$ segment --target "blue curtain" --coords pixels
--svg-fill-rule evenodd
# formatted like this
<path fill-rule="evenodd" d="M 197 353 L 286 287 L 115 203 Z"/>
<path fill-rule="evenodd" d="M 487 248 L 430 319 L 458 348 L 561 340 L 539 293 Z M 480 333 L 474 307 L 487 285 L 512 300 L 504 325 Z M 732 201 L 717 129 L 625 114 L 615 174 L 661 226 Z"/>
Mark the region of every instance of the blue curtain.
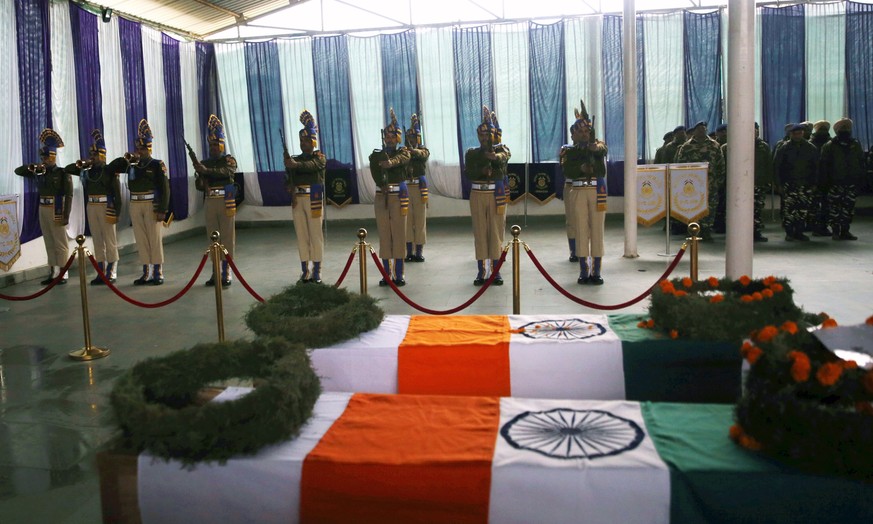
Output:
<path fill-rule="evenodd" d="M 141 24 L 127 20 L 119 17 L 119 29 L 126 110 L 126 116 L 128 140 L 128 151 L 133 151 L 140 120 L 147 117 L 144 71 L 141 31 Z"/>
<path fill-rule="evenodd" d="M 198 112 L 201 125 L 205 126 L 210 114 L 214 114 L 221 119 L 217 81 L 217 69 L 215 55 L 214 44 L 205 42 L 196 42 L 195 46 L 196 53 L 198 108 Z M 201 138 L 203 151 L 208 151 L 207 135 L 204 131 Z"/>
<path fill-rule="evenodd" d="M 80 152 L 80 158 L 86 158 L 93 139 L 91 135 L 92 130 L 99 129 L 103 133 L 102 94 L 100 79 L 100 64 L 99 57 L 97 16 L 83 9 L 76 4 L 70 3 L 71 29 L 72 33 L 77 100 L 78 133 Z"/>
<path fill-rule="evenodd" d="M 723 100 L 721 90 L 722 85 L 720 12 L 701 14 L 685 11 L 684 16 L 684 37 L 685 73 L 684 77 L 686 126 L 691 126 L 702 120 L 707 122 L 710 131 L 714 131 L 723 119 Z"/>
<path fill-rule="evenodd" d="M 352 129 L 350 103 L 347 42 L 344 35 L 314 38 L 312 44 L 316 100 L 318 115 L 320 149 L 328 159 L 328 168 L 354 167 L 354 153 L 352 143 Z M 356 178 L 352 176 L 352 194 L 357 194 Z"/>
<path fill-rule="evenodd" d="M 166 34 L 162 34 L 162 50 L 164 81 L 166 96 L 166 110 L 168 142 L 168 164 L 171 168 L 169 174 L 171 190 L 171 209 L 177 219 L 184 219 L 188 217 L 188 172 L 189 160 L 183 143 L 184 135 L 184 125 L 182 99 L 179 42 Z"/>
<path fill-rule="evenodd" d="M 491 42 L 488 25 L 470 28 L 454 28 L 453 33 L 453 47 L 457 113 L 458 117 L 459 156 L 463 174 L 463 160 L 466 149 L 479 146 L 476 129 L 482 121 L 482 105 L 494 108 Z M 469 198 L 471 181 L 462 175 L 462 194 L 465 199 Z"/>
<path fill-rule="evenodd" d="M 285 205 L 291 200 L 284 188 L 283 150 L 279 130 L 284 130 L 278 48 L 276 41 L 245 43 L 246 76 L 256 168 L 265 206 Z"/>
<path fill-rule="evenodd" d="M 564 120 L 566 113 L 565 72 L 563 23 L 559 22 L 551 25 L 530 24 L 530 77 L 532 156 L 533 162 L 557 161 L 560 148 L 566 142 L 567 130 Z"/>
<path fill-rule="evenodd" d="M 762 138 L 774 148 L 776 142 L 784 137 L 784 124 L 802 122 L 805 118 L 805 29 L 803 4 L 781 8 L 762 8 L 762 40 L 765 44 L 762 49 L 761 63 L 762 75 Z M 866 46 L 869 53 L 869 39 Z"/>
<path fill-rule="evenodd" d="M 40 146 L 37 138 L 44 127 L 51 127 L 51 88 L 50 79 L 51 63 L 48 4 L 45 0 L 15 0 L 15 7 L 19 77 L 20 114 L 22 159 L 25 164 L 39 162 L 38 150 Z M 42 233 L 38 223 L 38 191 L 34 182 L 27 178 L 24 183 L 23 206 L 23 220 L 20 241 L 24 243 L 39 237 Z"/>
<path fill-rule="evenodd" d="M 866 149 L 873 143 L 873 53 L 871 53 L 871 38 L 873 38 L 873 5 L 854 2 L 846 2 L 846 72 L 848 107 L 848 113 L 854 121 L 853 134 Z"/>
<path fill-rule="evenodd" d="M 624 100 L 622 38 L 623 33 L 622 16 L 608 15 L 603 17 L 602 62 L 605 122 L 605 141 L 609 149 L 607 168 L 607 183 L 609 195 L 624 195 Z M 636 21 L 637 77 L 637 96 L 638 158 L 644 154 L 646 141 L 645 114 L 645 74 L 643 48 L 643 30 L 642 19 L 638 17 Z"/>
<path fill-rule="evenodd" d="M 405 128 L 409 126 L 410 118 L 413 113 L 419 113 L 420 109 L 417 85 L 415 34 L 413 30 L 398 33 L 381 35 L 381 59 L 383 83 L 383 104 L 385 112 L 384 121 L 389 122 L 389 108 L 393 107 L 397 116 L 399 124 Z"/>

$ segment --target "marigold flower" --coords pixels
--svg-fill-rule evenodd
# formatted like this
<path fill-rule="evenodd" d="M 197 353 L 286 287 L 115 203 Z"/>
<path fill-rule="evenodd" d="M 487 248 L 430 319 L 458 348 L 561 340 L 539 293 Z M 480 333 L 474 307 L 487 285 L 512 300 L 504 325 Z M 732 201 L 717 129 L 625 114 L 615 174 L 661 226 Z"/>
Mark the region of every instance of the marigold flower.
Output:
<path fill-rule="evenodd" d="M 755 292 L 752 294 L 752 298 L 756 301 L 761 301 L 763 298 L 762 294 L 759 292 Z"/>
<path fill-rule="evenodd" d="M 776 327 L 772 325 L 766 326 L 756 333 L 755 340 L 759 342 L 768 342 L 778 335 L 779 331 Z"/>
<path fill-rule="evenodd" d="M 833 386 L 839 379 L 843 370 L 843 366 L 837 362 L 829 362 L 822 365 L 818 370 L 816 374 L 816 377 L 820 384 L 827 386 Z"/>
<path fill-rule="evenodd" d="M 689 277 L 685 277 L 681 280 L 683 286 L 687 288 L 691 288 L 693 286 L 693 282 L 691 278 Z"/>
<path fill-rule="evenodd" d="M 836 320 L 832 318 L 826 318 L 822 324 L 822 328 L 826 329 L 833 328 L 838 326 L 838 324 Z"/>
<path fill-rule="evenodd" d="M 740 298 L 741 302 L 748 303 L 752 302 L 754 300 L 752 296 L 750 295 L 742 295 Z"/>
<path fill-rule="evenodd" d="M 766 298 L 772 298 L 774 294 L 772 290 L 770 289 L 763 289 L 761 292 L 762 296 Z"/>
<path fill-rule="evenodd" d="M 746 360 L 748 361 L 750 365 L 754 365 L 763 354 L 763 352 L 760 348 L 756 347 L 752 347 L 745 355 Z"/>
<path fill-rule="evenodd" d="M 776 282 L 772 284 L 768 287 L 775 293 L 776 292 L 780 292 L 784 290 L 784 288 L 781 283 Z"/>
<path fill-rule="evenodd" d="M 669 335 L 671 339 L 677 339 L 679 335 L 677 330 L 675 329 L 671 329 Z"/>
<path fill-rule="evenodd" d="M 739 437 L 739 444 L 744 447 L 748 449 L 753 451 L 757 451 L 761 450 L 763 446 L 755 439 L 747 434 L 744 434 Z"/>
<path fill-rule="evenodd" d="M 771 275 L 763 279 L 763 283 L 765 286 L 769 286 L 776 282 L 776 277 Z"/>
<path fill-rule="evenodd" d="M 654 327 L 655 324 L 654 319 L 649 319 L 646 323 L 647 327 L 650 328 Z"/>
<path fill-rule="evenodd" d="M 675 290 L 673 283 L 671 281 L 663 280 L 665 281 L 661 281 L 660 286 L 662 292 L 666 294 L 672 294 Z"/>
<path fill-rule="evenodd" d="M 844 369 L 849 370 L 858 368 L 858 365 L 856 361 L 850 360 L 845 360 L 841 361 L 843 368 Z"/>
<path fill-rule="evenodd" d="M 712 276 L 707 279 L 707 281 L 710 287 L 714 288 L 718 288 L 719 284 L 719 279 L 713 276 Z"/>
<path fill-rule="evenodd" d="M 865 322 L 866 325 L 873 325 L 873 315 L 872 315 L 866 319 Z"/>
<path fill-rule="evenodd" d="M 869 393 L 873 393 L 873 370 L 869 370 L 862 378 L 862 383 L 864 387 Z"/>
<path fill-rule="evenodd" d="M 673 294 L 676 297 L 682 297 L 687 296 L 688 293 L 686 291 L 682 290 L 675 290 Z"/>
<path fill-rule="evenodd" d="M 809 378 L 811 366 L 808 356 L 802 352 L 797 350 L 789 352 L 788 357 L 792 360 L 791 373 L 793 379 L 797 382 L 806 382 Z M 871 377 L 871 388 L 873 388 L 873 377 Z"/>
<path fill-rule="evenodd" d="M 743 433 L 742 427 L 738 424 L 733 424 L 729 429 L 729 437 L 736 442 Z"/>
<path fill-rule="evenodd" d="M 646 328 L 646 322 L 644 321 L 639 321 L 637 325 L 638 328 Z"/>
<path fill-rule="evenodd" d="M 751 280 L 747 275 L 743 275 L 738 280 L 744 288 L 750 284 Z"/>
<path fill-rule="evenodd" d="M 745 355 L 751 348 L 756 347 L 749 341 L 747 340 L 743 342 L 743 343 L 740 350 L 741 355 L 745 356 Z"/>
<path fill-rule="evenodd" d="M 724 301 L 724 295 L 722 294 L 717 294 L 710 297 L 709 302 L 715 304 Z"/>
<path fill-rule="evenodd" d="M 780 329 L 789 333 L 792 335 L 796 334 L 798 329 L 796 323 L 792 321 L 786 321 L 781 325 Z"/>

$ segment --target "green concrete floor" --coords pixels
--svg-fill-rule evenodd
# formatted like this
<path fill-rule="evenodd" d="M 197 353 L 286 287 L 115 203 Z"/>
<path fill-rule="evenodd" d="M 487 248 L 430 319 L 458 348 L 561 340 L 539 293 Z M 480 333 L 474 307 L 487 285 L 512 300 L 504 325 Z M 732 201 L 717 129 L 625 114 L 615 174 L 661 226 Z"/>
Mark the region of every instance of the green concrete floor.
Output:
<path fill-rule="evenodd" d="M 0 301 L 0 320 L 4 329 L 0 346 L 0 523 L 91 523 L 100 521 L 99 485 L 94 462 L 95 451 L 113 436 L 114 429 L 108 397 L 115 379 L 137 361 L 217 338 L 214 290 L 203 286 L 207 274 L 177 303 L 158 309 L 141 309 L 124 302 L 105 287 L 88 287 L 93 345 L 112 349 L 109 357 L 88 363 L 71 361 L 66 354 L 84 346 L 78 275 L 74 267 L 70 283 L 34 300 L 23 302 Z M 796 290 L 795 301 L 810 312 L 826 311 L 843 324 L 862 323 L 873 311 L 873 216 L 858 216 L 852 231 L 861 238 L 856 242 L 838 242 L 818 237 L 807 243 L 785 242 L 777 223 L 767 222 L 768 243 L 755 245 L 754 276 L 787 276 Z M 645 291 L 668 266 L 664 234 L 659 227 L 638 229 L 638 258 L 624 258 L 623 217 L 611 215 L 607 221 L 607 242 L 603 273 L 606 283 L 603 287 L 577 286 L 578 265 L 568 262 L 562 218 L 509 216 L 508 223 L 524 226 L 521 236 L 554 279 L 578 296 L 604 305 L 627 301 Z M 405 292 L 415 301 L 432 309 L 447 309 L 463 303 L 477 290 L 472 284 L 476 271 L 469 218 L 430 221 L 425 264 L 408 264 Z M 289 224 L 238 228 L 236 263 L 255 290 L 265 297 L 297 280 L 299 268 L 293 227 Z M 165 244 L 165 286 L 134 287 L 130 284 L 139 274 L 134 254 L 122 256 L 119 287 L 137 300 L 156 302 L 176 294 L 192 276 L 207 246 L 205 235 L 196 234 Z M 522 250 L 521 259 L 521 313 L 596 313 L 563 297 L 544 280 Z M 357 223 L 333 222 L 328 225 L 324 271 L 324 282 L 334 283 L 357 240 L 358 226 L 376 233 L 373 221 Z M 223 293 L 227 339 L 249 337 L 241 317 L 255 301 L 237 281 Z M 462 314 L 512 314 L 511 268 L 502 272 L 507 285 L 492 288 Z M 700 278 L 725 274 L 724 236 L 717 236 L 714 242 L 701 245 Z M 372 261 L 368 259 L 369 289 L 389 314 L 416 313 L 387 288 L 380 288 Z M 39 290 L 37 279 L 0 290 L 3 294 L 26 295 Z M 359 274 L 356 262 L 343 285 L 358 291 Z M 620 313 L 644 313 L 648 303 L 644 300 Z M 680 263 L 675 276 L 688 275 L 688 256 Z M 682 237 L 672 237 L 672 252 L 679 249 Z"/>

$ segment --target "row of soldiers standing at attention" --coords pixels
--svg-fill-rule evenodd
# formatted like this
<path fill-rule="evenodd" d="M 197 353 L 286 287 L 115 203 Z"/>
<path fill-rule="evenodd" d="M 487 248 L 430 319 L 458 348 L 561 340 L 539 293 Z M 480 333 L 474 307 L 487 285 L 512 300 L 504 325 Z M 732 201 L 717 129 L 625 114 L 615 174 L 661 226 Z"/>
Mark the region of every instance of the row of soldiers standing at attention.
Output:
<path fill-rule="evenodd" d="M 831 236 L 833 240 L 857 240 L 849 231 L 853 216 L 857 191 L 863 183 L 866 171 L 864 153 L 860 142 L 852 136 L 853 121 L 844 117 L 834 124 L 835 137 L 830 136 L 830 123 L 826 121 L 786 124 L 785 137 L 777 143 L 774 150 L 759 136 L 759 126 L 755 122 L 754 199 L 754 241 L 759 242 L 769 241 L 763 234 L 762 212 L 767 194 L 774 189 L 782 195 L 781 215 L 787 241 L 809 241 L 804 231 L 812 231 L 814 236 Z M 710 213 L 700 221 L 703 240 L 710 240 L 713 233 L 725 233 L 727 154 L 727 124 L 721 124 L 711 136 L 706 134 L 706 122 L 698 122 L 692 129 L 692 138 L 687 138 L 685 126 L 679 126 L 664 136 L 664 145 L 656 151 L 655 163 L 709 162 L 708 201 Z"/>

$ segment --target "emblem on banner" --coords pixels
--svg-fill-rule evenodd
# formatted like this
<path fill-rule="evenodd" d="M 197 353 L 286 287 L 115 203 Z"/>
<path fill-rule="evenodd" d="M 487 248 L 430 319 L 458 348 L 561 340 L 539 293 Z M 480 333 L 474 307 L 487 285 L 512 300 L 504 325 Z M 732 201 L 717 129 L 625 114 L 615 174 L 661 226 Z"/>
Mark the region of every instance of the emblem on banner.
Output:
<path fill-rule="evenodd" d="M 679 164 L 670 166 L 670 213 L 671 217 L 688 224 L 709 214 L 708 203 L 708 164 Z"/>
<path fill-rule="evenodd" d="M 8 272 L 20 257 L 21 253 L 19 231 L 17 213 L 17 201 L 4 199 L 0 201 L 0 269 Z"/>
<path fill-rule="evenodd" d="M 539 204 L 546 204 L 556 196 L 553 181 L 553 173 L 547 172 L 546 169 L 554 173 L 556 163 L 544 168 L 543 164 L 536 166 L 545 170 L 536 172 L 530 180 L 531 187 L 529 193 Z"/>
<path fill-rule="evenodd" d="M 349 184 L 346 172 L 337 172 L 329 171 L 327 175 L 327 190 L 326 199 L 328 203 L 338 208 L 342 208 L 353 201 L 349 192 Z"/>
<path fill-rule="evenodd" d="M 666 165 L 648 165 L 639 167 L 637 175 L 637 189 L 638 201 L 637 205 L 638 223 L 649 227 L 666 216 Z"/>

